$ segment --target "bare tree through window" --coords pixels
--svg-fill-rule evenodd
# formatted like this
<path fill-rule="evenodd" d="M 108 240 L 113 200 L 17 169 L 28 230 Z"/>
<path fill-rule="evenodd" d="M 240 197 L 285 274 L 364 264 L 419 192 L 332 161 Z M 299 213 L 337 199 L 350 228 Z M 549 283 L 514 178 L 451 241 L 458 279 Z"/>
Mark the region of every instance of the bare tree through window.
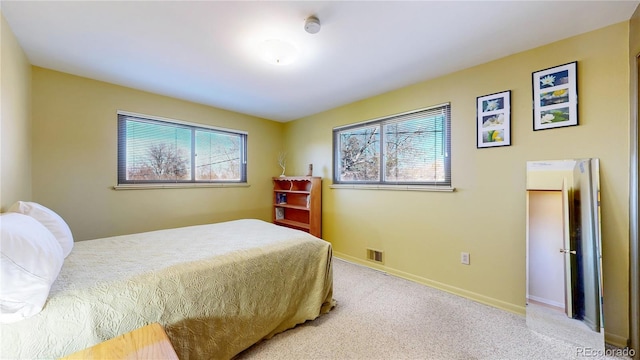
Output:
<path fill-rule="evenodd" d="M 246 181 L 246 144 L 247 134 L 230 130 L 218 129 L 192 125 L 184 122 L 172 122 L 168 120 L 158 120 L 125 114 L 119 114 L 118 151 L 118 183 L 193 182 L 239 182 Z"/>
<path fill-rule="evenodd" d="M 416 120 L 384 125 L 385 153 L 385 180 L 403 182 L 407 181 L 420 182 L 424 181 L 428 182 L 443 181 L 445 173 L 444 164 L 444 132 L 442 126 L 434 126 L 420 119 Z"/>
<path fill-rule="evenodd" d="M 350 131 L 346 131 L 340 134 L 341 152 L 341 179 L 348 180 L 357 180 L 361 181 L 376 180 L 379 178 L 379 165 L 380 161 L 379 146 L 379 126 Z"/>
<path fill-rule="evenodd" d="M 166 143 L 151 144 L 147 149 L 146 156 L 140 162 L 141 166 L 132 166 L 129 170 L 128 178 L 135 180 L 183 180 L 188 179 L 190 171 L 189 166 L 189 161 L 186 153 L 183 149 L 179 149 L 177 146 Z"/>
<path fill-rule="evenodd" d="M 449 126 L 450 111 L 449 104 L 442 106 L 389 117 L 357 125 L 334 129 L 336 174 L 334 180 L 338 183 L 372 183 L 395 184 L 403 183 L 445 185 L 450 184 L 449 151 L 450 147 Z"/>

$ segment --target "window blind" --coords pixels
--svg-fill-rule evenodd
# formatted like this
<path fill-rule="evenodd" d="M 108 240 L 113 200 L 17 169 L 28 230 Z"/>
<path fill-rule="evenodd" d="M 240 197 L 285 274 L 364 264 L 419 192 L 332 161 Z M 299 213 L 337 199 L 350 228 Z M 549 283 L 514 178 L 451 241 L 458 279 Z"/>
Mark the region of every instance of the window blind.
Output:
<path fill-rule="evenodd" d="M 334 183 L 341 184 L 429 185 L 436 186 L 451 186 L 450 145 L 451 141 L 450 130 L 450 103 L 336 128 L 334 130 Z"/>
<path fill-rule="evenodd" d="M 184 122 L 161 120 L 123 113 L 118 113 L 118 184 L 213 182 L 246 182 L 246 144 L 247 134 L 195 125 Z"/>

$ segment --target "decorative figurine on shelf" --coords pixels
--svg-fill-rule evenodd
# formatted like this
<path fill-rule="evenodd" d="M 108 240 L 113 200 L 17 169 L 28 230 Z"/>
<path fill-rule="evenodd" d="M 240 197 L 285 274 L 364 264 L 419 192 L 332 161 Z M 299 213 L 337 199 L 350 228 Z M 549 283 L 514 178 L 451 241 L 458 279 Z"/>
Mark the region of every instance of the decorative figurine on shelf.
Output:
<path fill-rule="evenodd" d="M 285 173 L 286 157 L 286 152 L 280 152 L 278 157 L 278 161 L 279 165 L 282 169 L 282 173 L 281 173 L 280 177 L 285 177 Z"/>
<path fill-rule="evenodd" d="M 309 177 L 313 176 L 313 164 L 309 164 L 308 169 L 307 177 L 308 175 Z"/>

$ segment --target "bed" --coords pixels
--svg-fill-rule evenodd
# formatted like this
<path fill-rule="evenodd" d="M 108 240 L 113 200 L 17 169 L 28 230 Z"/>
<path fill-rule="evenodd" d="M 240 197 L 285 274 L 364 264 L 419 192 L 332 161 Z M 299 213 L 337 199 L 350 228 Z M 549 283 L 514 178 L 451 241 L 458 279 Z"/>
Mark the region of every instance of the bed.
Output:
<path fill-rule="evenodd" d="M 181 359 L 229 359 L 252 345 L 329 311 L 333 306 L 332 249 L 330 243 L 300 231 L 274 225 L 260 220 L 246 219 L 214 224 L 194 226 L 76 242 L 52 285 L 42 312 L 19 321 L 0 325 L 1 343 L 0 354 L 1 358 L 58 358 L 154 322 L 163 326 L 176 352 Z"/>

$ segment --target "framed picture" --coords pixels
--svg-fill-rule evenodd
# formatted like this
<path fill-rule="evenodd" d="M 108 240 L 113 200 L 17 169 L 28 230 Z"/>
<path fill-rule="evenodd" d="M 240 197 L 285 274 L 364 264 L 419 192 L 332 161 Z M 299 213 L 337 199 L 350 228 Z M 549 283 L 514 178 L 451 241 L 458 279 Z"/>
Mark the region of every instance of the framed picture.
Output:
<path fill-rule="evenodd" d="M 574 126 L 578 125 L 578 109 L 577 105 L 578 101 L 577 90 L 577 62 L 573 62 L 532 73 L 533 97 L 533 131 L 542 130 L 561 127 Z"/>
<path fill-rule="evenodd" d="M 507 146 L 511 145 L 511 117 L 510 106 L 511 90 L 503 92 L 477 97 L 477 148 L 482 148 L 503 146 Z"/>
<path fill-rule="evenodd" d="M 275 218 L 276 220 L 280 220 L 284 219 L 284 208 L 280 207 L 276 207 L 275 210 Z"/>

